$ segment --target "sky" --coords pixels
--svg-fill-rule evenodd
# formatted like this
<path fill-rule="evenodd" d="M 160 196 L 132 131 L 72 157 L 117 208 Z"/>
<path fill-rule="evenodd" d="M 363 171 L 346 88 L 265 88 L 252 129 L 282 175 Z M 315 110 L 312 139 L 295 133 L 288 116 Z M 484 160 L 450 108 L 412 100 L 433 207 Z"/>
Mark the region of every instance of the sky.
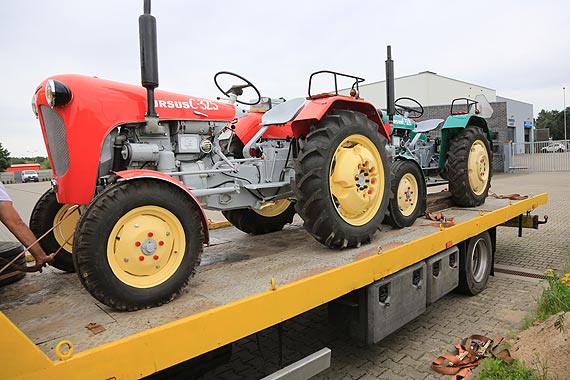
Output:
<path fill-rule="evenodd" d="M 247 78 L 266 96 L 292 98 L 306 95 L 309 75 L 314 71 L 327 69 L 364 77 L 368 83 L 385 80 L 386 46 L 391 44 L 396 78 L 428 70 L 444 76 L 495 89 L 498 95 L 533 104 L 535 116 L 542 109 L 563 110 L 564 88 L 570 86 L 570 2 L 563 0 L 476 1 L 360 0 L 215 1 L 154 0 L 151 13 L 157 18 L 160 88 L 193 96 L 215 99 L 219 94 L 213 82 L 214 73 L 224 70 L 235 72 Z M 134 84 L 140 84 L 138 18 L 143 10 L 143 0 L 46 0 L 2 1 L 2 21 L 0 25 L 0 71 L 3 77 L 0 95 L 0 141 L 13 157 L 47 155 L 39 124 L 31 110 L 31 99 L 37 85 L 52 74 L 79 73 Z"/>

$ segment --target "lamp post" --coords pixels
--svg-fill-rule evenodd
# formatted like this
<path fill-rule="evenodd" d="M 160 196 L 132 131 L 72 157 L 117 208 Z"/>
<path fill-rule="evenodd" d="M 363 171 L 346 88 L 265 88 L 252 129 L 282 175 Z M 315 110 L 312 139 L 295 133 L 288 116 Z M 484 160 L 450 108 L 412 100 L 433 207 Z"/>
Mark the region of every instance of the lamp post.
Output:
<path fill-rule="evenodd" d="M 566 141 L 566 87 L 562 87 L 562 91 L 564 92 L 564 141 Z"/>

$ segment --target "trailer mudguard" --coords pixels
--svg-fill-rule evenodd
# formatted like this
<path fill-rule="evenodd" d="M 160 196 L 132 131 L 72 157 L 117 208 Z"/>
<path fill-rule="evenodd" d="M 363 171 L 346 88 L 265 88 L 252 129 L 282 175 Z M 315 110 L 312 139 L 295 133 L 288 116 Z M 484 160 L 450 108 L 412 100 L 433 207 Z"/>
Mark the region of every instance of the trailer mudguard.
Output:
<path fill-rule="evenodd" d="M 487 135 L 492 149 L 492 136 L 485 119 L 479 116 L 472 114 L 458 114 L 454 115 L 451 115 L 446 119 L 441 132 L 441 138 L 439 162 L 439 170 L 443 169 L 446 159 L 448 149 L 451 141 L 457 134 L 461 130 L 468 126 L 472 125 L 480 127 Z"/>
<path fill-rule="evenodd" d="M 209 244 L 209 234 L 207 218 L 203 208 L 198 200 L 192 192 L 180 181 L 168 175 L 161 172 L 143 169 L 137 170 L 127 170 L 116 172 L 115 175 L 120 178 L 119 181 L 125 181 L 134 180 L 142 178 L 151 178 L 171 183 L 181 189 L 189 195 L 194 203 L 196 203 L 201 213 L 201 219 L 204 231 L 204 244 Z"/>
<path fill-rule="evenodd" d="M 320 121 L 324 116 L 337 109 L 346 110 L 350 110 L 360 112 L 364 114 L 372 121 L 378 125 L 378 130 L 389 142 L 390 138 L 389 133 L 389 125 L 383 123 L 379 114 L 374 105 L 362 99 L 357 99 L 350 97 L 339 95 L 308 99 L 310 100 L 291 123 L 293 133 L 296 138 L 300 138 L 302 136 L 306 136 L 309 132 L 310 126 Z"/>

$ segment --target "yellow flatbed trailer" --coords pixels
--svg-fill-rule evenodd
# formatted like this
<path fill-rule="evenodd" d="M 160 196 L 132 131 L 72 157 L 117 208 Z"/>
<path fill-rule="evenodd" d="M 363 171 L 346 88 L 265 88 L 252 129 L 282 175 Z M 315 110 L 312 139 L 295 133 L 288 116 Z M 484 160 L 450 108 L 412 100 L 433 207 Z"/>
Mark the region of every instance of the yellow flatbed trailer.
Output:
<path fill-rule="evenodd" d="M 247 236 L 231 228 L 213 234 L 211 245 L 206 248 L 198 273 L 191 281 L 187 292 L 172 302 L 157 308 L 132 312 L 117 312 L 97 302 L 82 288 L 76 275 L 63 273 L 52 269 L 47 273 L 35 275 L 0 290 L 0 325 L 1 379 L 139 379 L 233 342 L 296 316 L 421 262 L 447 249 L 528 212 L 547 202 L 547 193 L 516 201 L 488 198 L 486 203 L 476 208 L 450 208 L 443 210 L 445 216 L 454 218 L 455 224 L 447 227 L 421 217 L 412 227 L 396 230 L 383 226 L 370 244 L 358 248 L 337 251 L 324 248 L 304 231 L 298 221 L 280 232 L 262 236 Z"/>

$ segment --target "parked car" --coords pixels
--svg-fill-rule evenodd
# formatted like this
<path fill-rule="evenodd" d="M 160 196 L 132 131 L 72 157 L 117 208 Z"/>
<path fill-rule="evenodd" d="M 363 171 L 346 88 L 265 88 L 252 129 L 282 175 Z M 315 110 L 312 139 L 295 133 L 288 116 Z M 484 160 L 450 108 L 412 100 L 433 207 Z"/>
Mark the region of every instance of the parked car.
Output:
<path fill-rule="evenodd" d="M 39 182 L 39 176 L 37 171 L 33 170 L 25 170 L 23 171 L 22 172 L 22 182 L 26 183 L 27 182 Z"/>
<path fill-rule="evenodd" d="M 566 148 L 564 144 L 560 143 L 550 143 L 549 145 L 542 148 L 541 151 L 541 152 L 545 153 L 560 152 L 565 152 Z"/>

